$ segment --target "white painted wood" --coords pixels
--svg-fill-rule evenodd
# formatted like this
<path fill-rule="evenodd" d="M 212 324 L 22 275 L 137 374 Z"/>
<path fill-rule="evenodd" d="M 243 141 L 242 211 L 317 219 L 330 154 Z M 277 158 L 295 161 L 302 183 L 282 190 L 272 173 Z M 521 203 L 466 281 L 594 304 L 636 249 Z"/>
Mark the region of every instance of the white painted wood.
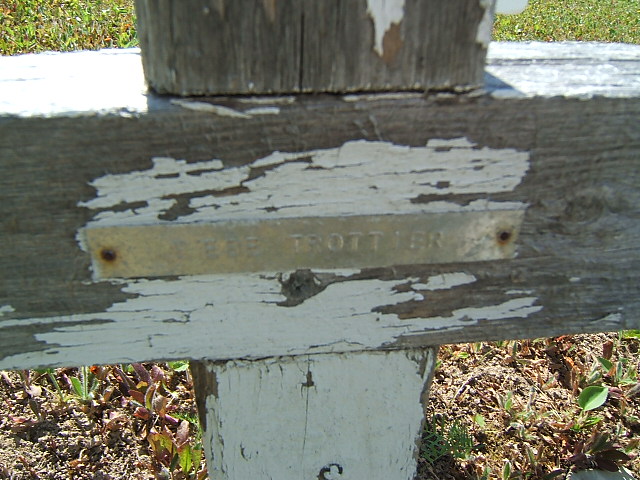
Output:
<path fill-rule="evenodd" d="M 148 111 L 148 102 L 145 93 L 146 89 L 139 49 L 106 49 L 98 52 L 90 51 L 82 51 L 65 53 L 53 52 L 12 56 L 0 58 L 0 112 L 23 116 L 54 116 L 62 112 L 68 115 L 93 115 L 97 113 L 120 112 L 134 114 Z"/>
<path fill-rule="evenodd" d="M 405 338 L 436 330 L 453 331 L 478 322 L 527 317 L 541 310 L 536 294 L 519 295 L 477 308 L 463 299 L 447 314 L 400 320 L 399 315 L 379 313 L 386 307 L 423 299 L 430 286 L 418 280 L 352 280 L 332 284 L 296 306 L 286 305 L 279 273 L 266 274 L 184 276 L 180 279 L 111 281 L 136 298 L 114 304 L 103 313 L 21 320 L 21 325 L 57 324 L 57 328 L 34 334 L 44 345 L 40 351 L 18 354 L 1 360 L 0 367 L 13 368 L 25 365 L 107 363 L 134 361 L 133 354 L 146 358 L 257 358 L 272 355 L 364 350 L 387 347 Z M 411 147 L 376 141 L 350 141 L 338 148 L 299 152 L 275 152 L 244 166 L 225 169 L 223 159 L 192 163 L 171 158 L 153 158 L 153 166 L 148 170 L 106 175 L 91 182 L 97 197 L 78 206 L 98 211 L 87 226 L 140 225 L 162 223 L 161 217 L 176 203 L 169 195 L 195 195 L 188 202 L 193 212 L 179 218 L 180 223 L 239 219 L 410 213 L 513 209 L 526 209 L 524 203 L 480 200 L 464 205 L 436 199 L 440 196 L 474 193 L 482 196 L 513 191 L 522 181 L 529 167 L 529 153 L 511 149 L 479 148 L 465 139 L 432 139 L 423 147 Z M 441 289 L 453 289 L 476 280 L 456 271 L 441 281 Z M 236 195 L 202 195 L 202 191 L 222 191 L 242 187 L 244 192 Z M 433 195 L 435 200 L 425 204 L 411 201 L 421 195 Z M 112 346 L 96 352 L 94 344 L 105 338 Z M 143 202 L 147 205 L 122 210 L 122 204 Z M 264 169 L 262 176 L 252 177 L 253 169 Z M 77 234 L 81 246 L 85 248 L 82 231 Z M 11 328 L 10 320 L 2 327 Z"/>
<path fill-rule="evenodd" d="M 405 0 L 367 0 L 367 12 L 373 21 L 374 29 L 374 49 L 379 56 L 383 57 L 384 53 L 383 42 L 384 36 L 393 24 L 398 25 L 402 22 L 404 15 Z"/>
<path fill-rule="evenodd" d="M 296 306 L 281 306 L 286 299 L 277 275 L 227 275 L 191 276 L 176 280 L 140 280 L 123 283 L 123 291 L 137 297 L 113 306 L 103 313 L 2 321 L 3 332 L 15 327 L 33 326 L 34 338 L 42 345 L 39 350 L 0 358 L 0 369 L 12 369 L 46 365 L 58 366 L 130 362 L 146 359 L 183 359 L 261 358 L 269 356 L 371 350 L 387 347 L 414 336 L 430 332 L 454 332 L 467 326 L 513 318 L 524 319 L 544 309 L 534 294 L 516 292 L 508 299 L 489 306 L 475 307 L 461 295 L 458 305 L 449 315 L 402 319 L 398 315 L 381 313 L 380 308 L 430 298 L 431 291 L 435 302 L 440 292 L 473 285 L 475 278 L 463 272 L 453 272 L 448 275 L 436 275 L 423 282 L 416 280 L 348 280 L 333 284 Z M 611 329 L 604 321 L 603 330 Z"/>
<path fill-rule="evenodd" d="M 362 140 L 347 142 L 339 148 L 297 152 L 274 152 L 247 165 L 225 169 L 223 159 L 193 163 L 171 158 L 153 158 L 153 167 L 144 171 L 106 175 L 91 182 L 97 193 L 96 198 L 78 205 L 100 211 L 87 227 L 153 224 L 178 201 L 167 196 L 210 191 L 217 192 L 241 187 L 247 191 L 237 195 L 199 194 L 188 202 L 193 212 L 180 218 L 180 223 L 228 220 L 321 216 L 334 216 L 513 209 L 525 209 L 525 205 L 512 202 L 479 201 L 463 206 L 444 201 L 433 201 L 426 205 L 411 202 L 420 195 L 447 196 L 453 194 L 484 193 L 489 194 L 512 191 L 520 184 L 529 167 L 529 153 L 513 149 L 479 148 L 464 138 L 454 139 L 431 139 L 425 147 L 411 147 L 384 142 Z M 121 203 L 146 201 L 147 206 L 121 211 Z M 263 175 L 252 178 L 253 170 L 267 168 Z"/>
<path fill-rule="evenodd" d="M 32 54 L 0 58 L 0 112 L 6 115 L 29 116 L 42 116 L 93 115 L 97 113 L 140 114 L 156 109 L 181 108 L 171 104 L 170 99 L 146 95 L 139 48 L 80 52 Z M 491 75 L 485 88 L 497 96 L 561 96 L 569 98 L 584 95 L 588 90 L 606 97 L 620 97 L 640 94 L 640 45 L 594 43 L 590 42 L 492 42 L 489 46 L 486 71 Z M 247 98 L 247 102 L 276 102 L 280 97 Z M 294 101 L 288 95 L 285 101 Z"/>
<path fill-rule="evenodd" d="M 486 50 L 491 40 L 494 20 L 495 0 L 479 0 L 480 5 L 484 12 L 483 16 L 478 26 L 476 34 L 476 42 L 482 45 Z"/>
<path fill-rule="evenodd" d="M 604 44 L 585 42 L 492 42 L 489 46 L 486 71 L 488 75 L 486 87 L 493 96 L 502 98 L 527 97 L 558 97 L 587 99 L 597 96 L 617 98 L 640 94 L 640 45 L 614 44 Z M 527 58 L 526 62 L 518 59 Z"/>
<path fill-rule="evenodd" d="M 96 96 L 91 71 L 70 68 L 72 80 L 46 102 L 25 109 L 19 106 L 53 66 L 49 56 L 14 57 L 20 68 L 4 70 L 15 60 L 0 58 L 0 97 L 3 107 L 3 155 L 10 159 L 20 180 L 15 186 L 5 177 L 6 198 L 17 212 L 7 230 L 8 245 L 20 244 L 55 225 L 34 217 L 33 226 L 22 231 L 20 214 L 27 220 L 30 202 L 20 206 L 22 196 L 38 197 L 45 178 L 59 186 L 41 165 L 48 145 L 59 146 L 55 173 L 82 171 L 71 181 L 68 198 L 59 187 L 48 192 L 69 221 L 55 233 L 45 248 L 31 243 L 42 258 L 21 254 L 33 266 L 67 241 L 65 263 L 83 265 L 67 271 L 44 305 L 72 315 L 51 314 L 44 307 L 19 296 L 2 300 L 0 368 L 12 368 L 176 358 L 213 359 L 393 348 L 432 341 L 445 342 L 537 334 L 545 326 L 571 325 L 571 331 L 634 328 L 633 307 L 605 302 L 608 289 L 598 289 L 601 307 L 593 315 L 572 299 L 584 299 L 601 282 L 581 259 L 589 258 L 602 267 L 633 268 L 635 183 L 633 175 L 635 95 L 640 94 L 638 46 L 586 44 L 538 44 L 499 45 L 489 67 L 497 82 L 489 86 L 495 95 L 562 95 L 563 99 L 494 100 L 480 92 L 466 95 L 435 95 L 417 99 L 371 95 L 323 98 L 249 99 L 245 102 L 217 99 L 212 103 L 233 105 L 237 112 L 278 106 L 281 112 L 258 118 L 230 117 L 177 105 L 164 98 L 141 96 L 139 86 L 101 85 Z M 203 222 L 218 218 L 365 213 L 500 208 L 508 198 L 527 210 L 522 244 L 529 257 L 485 265 L 459 264 L 431 269 L 401 267 L 380 271 L 312 272 L 313 284 L 323 286 L 292 306 L 281 282 L 289 273 L 91 283 L 82 251 L 68 241 L 87 218 L 90 225 L 160 223 L 158 217 L 176 206 L 174 195 L 182 195 L 186 206 L 178 221 Z M 286 128 L 309 128 L 302 118 L 322 122 L 341 111 L 358 121 L 372 121 L 363 136 L 379 135 L 378 141 L 358 141 L 358 128 L 341 123 L 330 132 L 351 129 L 338 148 L 319 148 L 339 143 L 302 132 L 290 143 Z M 265 133 L 265 138 L 233 159 L 214 151 L 227 141 L 224 134 L 244 128 Z M 144 156 L 173 134 L 197 143 L 188 159 Z M 42 115 L 69 116 L 76 93 L 109 100 L 82 115 L 96 115 L 88 120 L 11 118 Z M 130 103 L 113 101 L 122 91 L 137 94 L 151 112 L 136 119 L 120 118 L 141 113 L 119 110 Z M 496 113 L 503 107 L 526 123 L 522 136 L 515 130 L 496 131 Z M 113 59 L 111 76 L 137 56 L 136 52 L 88 52 Z M 578 82 L 607 97 L 629 96 L 629 100 L 564 101 L 579 98 Z M 102 155 L 122 138 L 117 157 L 130 142 L 137 150 L 127 158 L 135 168 Z M 37 142 L 22 153 L 18 143 L 30 128 L 46 136 L 47 147 Z M 101 295 L 96 307 L 79 308 L 77 297 L 86 302 L 88 289 Z M 68 148 L 74 132 L 88 132 L 86 160 L 84 145 Z M 553 123 L 566 110 L 572 116 L 568 135 Z M 37 271 L 11 285 L 25 285 L 30 294 L 36 290 Z M 427 121 L 427 129 L 400 131 L 416 117 Z M 612 111 L 611 119 L 598 131 L 598 113 Z M 439 274 L 447 275 L 437 296 L 430 290 Z M 579 181 L 554 184 L 549 179 L 573 177 L 574 170 Z M 100 133 L 117 124 L 117 135 L 103 139 Z M 391 133 L 414 147 L 387 141 Z M 70 54 L 68 68 L 86 57 Z M 475 149 L 469 140 L 472 136 L 488 148 Z M 606 250 L 591 245 L 594 241 L 610 241 Z M 207 191 L 228 188 L 234 191 L 218 196 Z M 605 176 L 611 163 L 613 173 L 628 183 Z M 45 275 L 60 275 L 55 267 L 44 267 Z M 128 135 L 134 126 L 145 127 L 144 133 Z M 6 266 L 17 265 L 5 249 Z M 477 154 L 483 171 L 472 169 Z M 416 109 L 430 112 L 428 117 L 415 116 Z M 278 139 L 281 152 L 268 145 Z M 235 149 L 243 143 L 236 138 L 230 142 Z M 61 128 L 73 122 L 77 131 Z M 517 145 L 521 148 L 499 148 L 495 145 Z M 84 200 L 75 207 L 67 199 Z"/>
<path fill-rule="evenodd" d="M 203 396 L 202 388 L 198 393 L 198 399 L 206 397 L 206 405 L 201 406 L 206 419 L 205 448 L 213 454 L 208 457 L 210 477 L 222 480 L 302 480 L 366 479 L 409 480 L 415 475 L 417 446 L 424 414 L 422 404 L 435 361 L 435 349 L 393 352 L 311 355 L 254 361 L 232 361 L 224 363 L 205 363 L 211 388 Z"/>

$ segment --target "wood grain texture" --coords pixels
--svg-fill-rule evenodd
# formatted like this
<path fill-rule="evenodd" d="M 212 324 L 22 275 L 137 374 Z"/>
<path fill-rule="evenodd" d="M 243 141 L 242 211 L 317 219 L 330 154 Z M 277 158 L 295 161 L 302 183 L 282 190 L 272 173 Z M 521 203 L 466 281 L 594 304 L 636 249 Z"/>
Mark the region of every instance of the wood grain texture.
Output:
<path fill-rule="evenodd" d="M 33 82 L 4 77 L 0 104 L 7 113 L 0 116 L 0 199 L 5 213 L 0 219 L 0 368 L 178 358 L 213 359 L 377 349 L 467 341 L 532 337 L 638 327 L 640 200 L 637 160 L 640 154 L 640 97 L 638 47 L 590 45 L 525 46 L 523 58 L 509 45 L 496 48 L 489 66 L 491 90 L 466 94 L 322 96 L 199 99 L 190 105 L 125 89 L 126 103 L 138 93 L 147 106 L 137 111 L 122 111 L 118 102 L 79 115 L 77 107 L 68 108 L 64 97 L 29 111 L 9 92 L 19 83 L 27 93 Z M 145 222 L 189 221 L 215 208 L 215 197 L 224 210 L 261 192 L 272 175 L 299 180 L 318 173 L 289 160 L 304 156 L 314 164 L 354 143 L 389 149 L 391 161 L 408 146 L 421 153 L 429 142 L 443 150 L 423 157 L 437 159 L 463 137 L 489 160 L 504 151 L 526 153 L 528 166 L 523 176 L 491 192 L 480 183 L 466 194 L 455 180 L 463 170 L 449 170 L 448 187 L 398 196 L 397 212 L 443 205 L 452 210 L 503 202 L 525 205 L 526 213 L 518 244 L 518 257 L 513 260 L 435 265 L 406 265 L 347 271 L 275 272 L 271 275 L 196 276 L 132 281 L 93 281 L 88 257 L 76 237 L 91 222 L 123 219 Z M 154 204 L 126 197 L 119 203 L 100 206 L 101 179 L 141 177 L 170 183 L 182 178 L 179 189 L 153 190 Z M 203 185 L 201 164 L 232 174 L 247 170 L 245 185 L 252 193 Z M 385 156 L 364 157 L 354 172 L 381 171 Z M 156 158 L 165 158 L 172 168 L 155 179 Z M 354 191 L 336 195 L 336 209 L 342 200 L 356 209 Z M 435 172 L 429 184 L 445 186 L 443 174 Z M 370 202 L 361 202 L 364 208 L 381 200 L 372 192 Z M 33 65 L 48 55 L 25 58 Z M 580 85 L 565 75 L 573 70 Z M 515 171 L 507 163 L 504 174 Z"/>
<path fill-rule="evenodd" d="M 281 0 L 265 2 L 217 0 L 137 0 L 138 27 L 148 85 L 158 92 L 184 95 L 201 94 L 323 92 L 446 89 L 481 85 L 488 38 L 485 24 L 491 24 L 491 2 L 460 0 L 398 0 L 382 2 L 371 0 Z"/>

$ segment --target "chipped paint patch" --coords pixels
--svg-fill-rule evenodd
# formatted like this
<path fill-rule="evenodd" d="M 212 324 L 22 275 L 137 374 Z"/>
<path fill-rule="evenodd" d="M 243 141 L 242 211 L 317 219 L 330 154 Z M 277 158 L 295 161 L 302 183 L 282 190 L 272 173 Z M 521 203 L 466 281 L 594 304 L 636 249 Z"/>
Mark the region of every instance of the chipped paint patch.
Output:
<path fill-rule="evenodd" d="M 507 290 L 505 293 L 507 295 L 531 295 L 535 292 L 532 290 L 528 290 L 515 289 L 511 290 Z"/>
<path fill-rule="evenodd" d="M 139 280 L 120 283 L 121 291 L 133 297 L 113 305 L 104 312 L 63 317 L 19 320 L 21 328 L 33 327 L 33 341 L 39 349 L 0 359 L 0 368 L 24 368 L 29 366 L 127 362 L 156 359 L 222 359 L 370 350 L 392 345 L 407 336 L 454 331 L 485 321 L 526 317 L 540 311 L 535 295 L 513 295 L 487 307 L 471 308 L 462 296 L 458 308 L 450 314 L 425 318 L 400 318 L 394 313 L 382 313 L 379 309 L 415 302 L 436 300 L 441 290 L 466 290 L 476 279 L 471 275 L 458 271 L 440 276 L 412 280 L 407 289 L 407 279 L 390 280 L 341 278 L 294 305 L 287 305 L 280 274 L 201 275 L 168 280 Z M 168 157 L 154 158 L 150 169 L 100 177 L 91 182 L 97 193 L 95 198 L 79 205 L 97 211 L 89 226 L 126 225 L 153 225 L 165 222 L 160 217 L 176 205 L 176 195 L 192 210 L 178 218 L 185 223 L 235 219 L 382 214 L 441 211 L 446 212 L 503 209 L 508 205 L 524 210 L 527 205 L 483 199 L 494 193 L 512 191 L 521 183 L 529 167 L 529 152 L 479 147 L 465 138 L 451 139 L 431 139 L 425 146 L 413 147 L 378 141 L 350 141 L 336 148 L 296 152 L 274 152 L 245 165 L 226 167 L 223 158 L 192 163 Z M 447 200 L 459 194 L 479 196 L 467 205 L 460 205 Z M 9 319 L 0 328 L 11 328 Z M 419 203 L 421 197 L 428 197 L 428 203 Z"/>
<path fill-rule="evenodd" d="M 447 273 L 430 277 L 429 278 L 426 284 L 422 283 L 417 283 L 411 285 L 414 290 L 427 290 L 431 291 L 447 289 L 462 285 L 473 283 L 476 281 L 476 276 L 462 272 L 457 272 L 455 273 Z"/>
<path fill-rule="evenodd" d="M 297 152 L 275 152 L 244 166 L 224 168 L 223 161 L 218 159 L 193 163 L 171 158 L 153 158 L 153 167 L 147 170 L 104 176 L 90 183 L 97 191 L 96 198 L 78 205 L 101 210 L 87 226 L 137 225 L 156 224 L 162 221 L 162 217 L 177 204 L 177 197 L 187 200 L 190 213 L 180 216 L 180 222 L 204 222 L 230 220 L 330 216 L 341 216 L 513 209 L 525 209 L 526 205 L 516 202 L 498 202 L 481 198 L 494 193 L 512 191 L 520 184 L 529 167 L 529 153 L 510 149 L 481 148 L 464 138 L 454 139 L 432 139 L 423 147 L 411 147 L 376 141 L 350 141 L 337 148 Z M 462 206 L 444 199 L 457 194 L 478 194 L 479 199 Z M 429 203 L 420 203 L 419 198 L 430 198 Z M 136 204 L 135 208 L 123 209 L 127 204 Z"/>
<path fill-rule="evenodd" d="M 368 94 L 350 94 L 341 96 L 343 101 L 351 103 L 365 101 L 370 102 L 377 101 L 400 100 L 404 100 L 419 99 L 424 97 L 424 93 L 410 92 L 380 92 L 382 93 Z"/>
<path fill-rule="evenodd" d="M 442 316 L 412 319 L 405 320 L 407 323 L 405 332 L 399 337 L 423 335 L 431 330 L 460 330 L 467 326 L 476 325 L 482 321 L 493 321 L 503 319 L 522 318 L 526 318 L 542 310 L 543 306 L 534 304 L 538 301 L 538 297 L 519 297 L 492 306 L 462 308 L 454 310 L 450 316 Z"/>
<path fill-rule="evenodd" d="M 612 327 L 609 329 L 603 329 L 603 331 L 610 330 L 616 330 L 620 329 L 620 325 L 622 324 L 623 318 L 622 313 L 612 313 L 602 318 L 595 321 L 602 326 L 610 325 Z"/>
<path fill-rule="evenodd" d="M 284 96 L 263 96 L 256 96 L 246 97 L 244 96 L 236 98 L 235 100 L 241 103 L 253 104 L 264 105 L 290 105 L 296 102 L 296 96 Z"/>
<path fill-rule="evenodd" d="M 270 107 L 264 106 L 266 107 L 258 107 L 247 109 L 249 110 L 244 111 L 245 114 L 250 116 L 261 115 L 276 115 L 280 113 L 280 107 L 268 106 Z"/>
<path fill-rule="evenodd" d="M 494 5 L 496 0 L 479 0 L 480 4 L 480 7 L 484 9 L 483 17 L 478 27 L 476 35 L 476 42 L 487 48 L 491 41 L 494 18 Z"/>
<path fill-rule="evenodd" d="M 3 305 L 1 306 L 0 307 L 0 317 L 5 315 L 6 313 L 10 313 L 15 312 L 15 309 L 10 305 Z"/>
<path fill-rule="evenodd" d="M 170 103 L 191 110 L 196 111 L 234 118 L 249 119 L 255 116 L 264 115 L 276 115 L 280 113 L 280 107 L 274 106 L 263 106 L 250 108 L 243 111 L 237 110 L 224 106 L 201 101 L 178 99 L 171 99 Z M 273 101 L 268 103 L 274 103 Z"/>
<path fill-rule="evenodd" d="M 383 57 L 385 52 L 383 47 L 385 35 L 392 29 L 393 25 L 399 26 L 404 17 L 404 12 L 405 0 L 367 0 L 367 13 L 372 19 L 374 27 L 374 49 L 379 56 Z"/>
<path fill-rule="evenodd" d="M 180 107 L 195 111 L 204 112 L 234 118 L 241 118 L 246 119 L 251 118 L 251 115 L 221 105 L 217 105 L 205 102 L 177 99 L 172 99 L 171 103 Z"/>
<path fill-rule="evenodd" d="M 144 280 L 130 281 L 122 287 L 123 292 L 137 296 L 113 305 L 106 312 L 50 318 L 7 320 L 0 327 L 0 335 L 5 328 L 34 326 L 34 342 L 38 342 L 39 350 L 0 359 L 0 368 L 27 368 L 46 365 L 57 366 L 188 358 L 193 359 L 257 358 L 270 356 L 370 350 L 393 344 L 405 336 L 426 334 L 439 330 L 458 330 L 478 322 L 514 318 L 525 318 L 541 310 L 533 296 L 515 298 L 486 307 L 456 309 L 450 316 L 401 319 L 395 313 L 379 313 L 380 307 L 424 300 L 413 285 L 407 292 L 406 280 L 348 279 L 334 283 L 295 306 L 280 306 L 286 300 L 278 275 L 195 275 L 175 280 Z M 448 284 L 451 291 L 471 281 L 471 276 L 455 272 L 450 276 L 434 276 L 416 285 L 436 290 Z"/>

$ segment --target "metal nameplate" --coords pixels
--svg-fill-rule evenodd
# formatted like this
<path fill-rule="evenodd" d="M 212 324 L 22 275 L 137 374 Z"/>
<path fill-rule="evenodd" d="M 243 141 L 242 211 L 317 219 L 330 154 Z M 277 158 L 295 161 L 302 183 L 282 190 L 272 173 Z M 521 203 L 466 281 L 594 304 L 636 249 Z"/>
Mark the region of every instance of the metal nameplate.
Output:
<path fill-rule="evenodd" d="M 470 262 L 513 258 L 515 251 L 515 243 L 524 214 L 523 210 L 500 210 L 439 213 L 424 213 L 393 215 L 364 215 L 358 216 L 285 218 L 262 220 L 231 220 L 202 224 L 165 224 L 141 226 L 119 226 L 88 228 L 85 232 L 95 275 L 99 278 L 124 278 L 248 272 L 279 272 L 313 268 L 326 269 L 382 267 L 395 265 Z"/>

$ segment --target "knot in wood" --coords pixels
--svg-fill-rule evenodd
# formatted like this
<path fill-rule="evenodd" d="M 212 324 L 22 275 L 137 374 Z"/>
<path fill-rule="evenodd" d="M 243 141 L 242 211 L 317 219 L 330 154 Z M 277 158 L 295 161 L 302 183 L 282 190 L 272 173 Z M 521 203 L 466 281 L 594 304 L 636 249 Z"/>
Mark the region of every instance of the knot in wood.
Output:
<path fill-rule="evenodd" d="M 312 297 L 324 290 L 326 286 L 310 269 L 302 269 L 291 273 L 286 279 L 282 277 L 279 279 L 282 286 L 282 293 L 286 298 L 286 300 L 277 304 L 281 306 L 296 306 L 302 303 L 307 299 Z"/>
<path fill-rule="evenodd" d="M 337 480 L 341 479 L 344 470 L 342 466 L 336 463 L 332 463 L 327 465 L 321 469 L 318 476 L 318 480 Z"/>

